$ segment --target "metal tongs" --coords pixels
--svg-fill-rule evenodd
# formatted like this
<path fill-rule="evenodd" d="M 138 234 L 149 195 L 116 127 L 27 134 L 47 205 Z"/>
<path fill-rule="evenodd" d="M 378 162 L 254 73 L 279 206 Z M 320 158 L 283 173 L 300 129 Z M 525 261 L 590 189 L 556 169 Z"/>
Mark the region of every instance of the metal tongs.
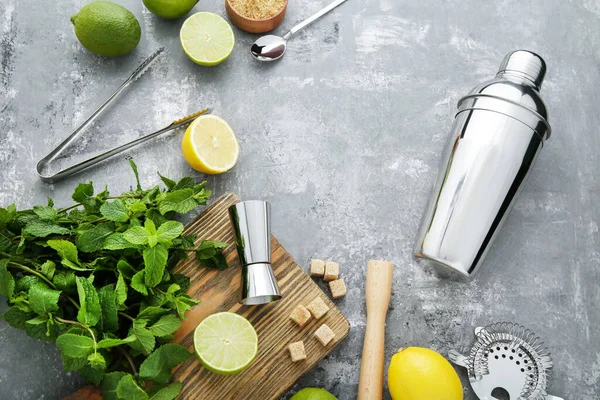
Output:
<path fill-rule="evenodd" d="M 69 145 L 76 140 L 89 124 L 90 124 L 126 89 L 146 72 L 152 63 L 165 51 L 162 46 L 143 62 L 119 88 L 86 120 L 80 125 L 64 140 L 54 149 L 47 155 L 38 162 L 36 169 L 38 175 L 42 181 L 49 183 L 54 183 L 99 163 L 115 155 L 167 132 L 171 131 L 177 128 L 187 126 L 201 115 L 209 112 L 208 108 L 203 109 L 195 113 L 174 121 L 169 125 L 159 130 L 107 151 L 77 164 L 64 169 L 52 175 L 46 175 L 47 169 L 52 161 L 56 160 Z"/>

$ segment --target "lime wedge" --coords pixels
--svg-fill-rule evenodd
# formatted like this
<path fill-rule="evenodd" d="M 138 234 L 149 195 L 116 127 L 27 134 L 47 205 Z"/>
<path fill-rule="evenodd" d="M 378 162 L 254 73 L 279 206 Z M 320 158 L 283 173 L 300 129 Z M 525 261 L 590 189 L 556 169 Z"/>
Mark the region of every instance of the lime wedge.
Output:
<path fill-rule="evenodd" d="M 180 40 L 184 51 L 191 60 L 200 65 L 207 66 L 213 66 L 219 64 L 229 57 L 234 48 L 235 40 L 232 28 L 223 18 L 216 14 L 208 12 L 198 12 L 189 17 L 182 26 L 180 33 Z"/>
<path fill-rule="evenodd" d="M 212 372 L 223 375 L 232 375 L 240 372 L 250 365 L 256 356 L 258 348 L 258 338 L 256 332 L 250 322 L 238 314 L 227 312 L 220 312 L 212 315 L 203 320 L 196 328 L 194 334 L 194 349 L 204 367 Z"/>

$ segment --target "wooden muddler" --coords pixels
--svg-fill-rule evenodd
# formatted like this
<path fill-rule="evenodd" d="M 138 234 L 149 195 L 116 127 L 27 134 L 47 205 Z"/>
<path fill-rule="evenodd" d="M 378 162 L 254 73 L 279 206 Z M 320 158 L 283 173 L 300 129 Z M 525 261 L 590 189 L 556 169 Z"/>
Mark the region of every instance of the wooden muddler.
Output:
<path fill-rule="evenodd" d="M 358 400 L 381 400 L 383 392 L 385 324 L 387 312 L 391 296 L 393 266 L 392 262 L 371 260 L 367 266 L 366 292 L 367 322 L 363 348 L 358 395 Z"/>

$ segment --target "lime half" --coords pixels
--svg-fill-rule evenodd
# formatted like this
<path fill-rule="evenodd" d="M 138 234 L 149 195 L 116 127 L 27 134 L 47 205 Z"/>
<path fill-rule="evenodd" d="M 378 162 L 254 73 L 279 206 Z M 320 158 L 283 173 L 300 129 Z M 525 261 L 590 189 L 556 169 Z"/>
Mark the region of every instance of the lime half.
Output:
<path fill-rule="evenodd" d="M 202 321 L 196 328 L 194 334 L 194 349 L 204 367 L 212 372 L 223 375 L 229 375 L 238 373 L 245 369 L 255 359 L 258 348 L 258 338 L 256 332 L 250 322 L 238 314 L 227 312 L 222 312 L 211 315 Z"/>
<path fill-rule="evenodd" d="M 232 28 L 223 18 L 216 14 L 208 12 L 198 12 L 189 17 L 184 23 L 180 32 L 180 40 L 184 51 L 189 58 L 196 63 L 205 66 L 213 66 L 222 62 L 227 59 L 233 50 L 235 42 L 234 34 Z"/>

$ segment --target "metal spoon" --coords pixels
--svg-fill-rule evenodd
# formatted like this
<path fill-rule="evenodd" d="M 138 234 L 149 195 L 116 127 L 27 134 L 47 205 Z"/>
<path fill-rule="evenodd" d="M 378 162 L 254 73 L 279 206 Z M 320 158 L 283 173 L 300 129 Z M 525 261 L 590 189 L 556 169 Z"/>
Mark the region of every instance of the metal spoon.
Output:
<path fill-rule="evenodd" d="M 282 37 L 274 35 L 266 35 L 261 37 L 254 42 L 251 48 L 251 53 L 258 61 L 273 61 L 279 59 L 285 54 L 286 48 L 286 43 L 292 35 L 337 7 L 347 0 L 337 0 L 302 22 L 298 24 L 291 29 Z"/>

